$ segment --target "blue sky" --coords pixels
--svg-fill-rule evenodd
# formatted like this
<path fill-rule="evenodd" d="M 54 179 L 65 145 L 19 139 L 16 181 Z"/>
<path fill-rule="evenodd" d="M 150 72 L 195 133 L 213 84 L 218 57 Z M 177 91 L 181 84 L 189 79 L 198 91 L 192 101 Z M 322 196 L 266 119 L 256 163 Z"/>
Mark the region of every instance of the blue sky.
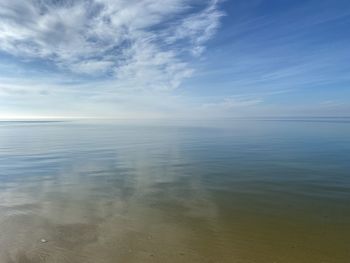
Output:
<path fill-rule="evenodd" d="M 59 117 L 144 118 L 199 118 L 283 116 L 350 116 L 350 2 L 345 0 L 233 0 L 229 1 L 195 0 L 1 0 L 0 5 L 0 118 Z"/>

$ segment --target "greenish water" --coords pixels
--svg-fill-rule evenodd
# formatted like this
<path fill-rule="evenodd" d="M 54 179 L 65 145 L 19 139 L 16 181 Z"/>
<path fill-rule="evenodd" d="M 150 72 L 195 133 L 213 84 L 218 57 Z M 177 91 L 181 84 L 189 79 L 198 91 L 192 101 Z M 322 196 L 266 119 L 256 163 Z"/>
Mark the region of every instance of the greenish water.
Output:
<path fill-rule="evenodd" d="M 305 263 L 348 263 L 350 258 L 350 120 L 316 120 L 312 121 L 292 120 L 203 122 L 143 123 L 124 122 L 112 123 L 54 122 L 0 122 L 0 263 L 68 262 L 73 263 L 160 262 Z"/>

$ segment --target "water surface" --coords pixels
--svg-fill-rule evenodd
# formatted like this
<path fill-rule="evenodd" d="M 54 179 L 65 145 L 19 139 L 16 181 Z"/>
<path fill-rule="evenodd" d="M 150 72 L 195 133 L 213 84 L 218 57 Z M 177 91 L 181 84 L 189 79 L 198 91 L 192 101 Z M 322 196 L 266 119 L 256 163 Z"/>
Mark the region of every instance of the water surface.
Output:
<path fill-rule="evenodd" d="M 199 122 L 147 123 L 117 122 L 111 123 L 63 122 L 0 122 L 0 262 L 13 263 L 68 262 L 72 263 L 157 262 L 172 262 L 293 263 L 350 262 L 350 122 L 345 120 L 327 121 L 279 120 L 235 121 L 205 123 Z"/>

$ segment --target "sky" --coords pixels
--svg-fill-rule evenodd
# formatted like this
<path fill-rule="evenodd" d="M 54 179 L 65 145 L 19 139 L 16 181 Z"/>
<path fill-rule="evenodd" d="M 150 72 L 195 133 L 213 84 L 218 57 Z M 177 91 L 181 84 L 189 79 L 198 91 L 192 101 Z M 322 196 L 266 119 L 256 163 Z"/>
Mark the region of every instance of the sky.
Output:
<path fill-rule="evenodd" d="M 317 117 L 335 117 L 350 116 L 350 1 L 344 0 L 136 0 L 0 0 L 0 118 L 168 118 L 288 117 L 292 116 Z"/>

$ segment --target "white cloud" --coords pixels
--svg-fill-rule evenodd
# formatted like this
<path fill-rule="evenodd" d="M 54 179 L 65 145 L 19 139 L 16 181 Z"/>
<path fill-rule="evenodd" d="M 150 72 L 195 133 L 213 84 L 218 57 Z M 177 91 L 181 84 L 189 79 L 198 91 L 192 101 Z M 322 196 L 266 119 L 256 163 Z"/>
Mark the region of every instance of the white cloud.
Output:
<path fill-rule="evenodd" d="M 205 42 L 210 39 L 219 25 L 219 21 L 222 14 L 218 9 L 217 1 L 203 1 L 198 9 L 198 1 L 182 0 L 66 0 L 26 0 L 2 0 L 0 4 L 0 50 L 21 58 L 34 60 L 41 59 L 50 61 L 61 69 L 80 74 L 97 75 L 112 74 L 116 87 L 126 87 L 144 89 L 173 89 L 178 87 L 184 79 L 191 76 L 192 70 L 183 53 L 186 50 L 197 56 L 203 52 Z M 195 1 L 197 5 L 191 5 Z"/>
<path fill-rule="evenodd" d="M 89 60 L 88 60 L 84 60 L 70 65 L 70 69 L 74 72 L 78 73 L 82 73 L 96 75 L 107 72 L 114 64 L 112 61 Z"/>
<path fill-rule="evenodd" d="M 229 97 L 225 98 L 221 101 L 215 103 L 211 103 L 203 104 L 202 107 L 204 109 L 222 110 L 226 110 L 242 108 L 250 107 L 251 106 L 255 106 L 263 102 L 263 100 L 259 98 L 245 98 L 240 96 L 236 97 L 232 96 L 234 97 Z"/>
<path fill-rule="evenodd" d="M 218 0 L 213 0 L 202 12 L 196 13 L 189 16 L 182 20 L 176 27 L 174 31 L 167 39 L 168 42 L 171 43 L 178 41 L 179 39 L 188 40 L 190 41 L 189 50 L 195 55 L 200 55 L 204 50 L 204 46 L 205 42 L 209 40 L 213 35 L 219 26 L 220 19 L 224 14 L 217 9 Z"/>

